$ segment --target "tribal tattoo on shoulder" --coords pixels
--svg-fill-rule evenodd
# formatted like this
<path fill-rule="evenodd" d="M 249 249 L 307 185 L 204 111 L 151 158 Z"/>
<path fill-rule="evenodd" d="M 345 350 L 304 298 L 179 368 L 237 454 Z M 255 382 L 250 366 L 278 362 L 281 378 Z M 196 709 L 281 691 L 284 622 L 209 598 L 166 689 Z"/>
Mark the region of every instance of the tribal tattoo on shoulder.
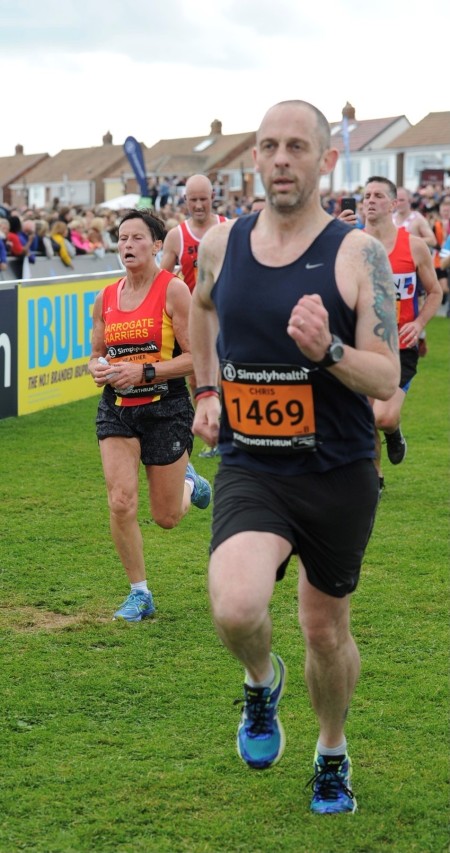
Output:
<path fill-rule="evenodd" d="M 398 348 L 397 328 L 395 308 L 395 298 L 392 271 L 385 252 L 374 240 L 364 251 L 366 261 L 370 269 L 370 276 L 372 281 L 374 297 L 373 307 L 379 321 L 374 327 L 374 334 L 386 342 L 393 352 L 397 352 Z"/>

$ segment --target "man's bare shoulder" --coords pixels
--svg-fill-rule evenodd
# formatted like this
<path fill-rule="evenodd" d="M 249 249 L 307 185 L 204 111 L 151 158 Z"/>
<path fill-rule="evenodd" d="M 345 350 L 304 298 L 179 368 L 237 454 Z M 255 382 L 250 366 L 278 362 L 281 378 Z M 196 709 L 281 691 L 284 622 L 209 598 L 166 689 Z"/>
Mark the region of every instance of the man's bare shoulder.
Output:
<path fill-rule="evenodd" d="M 364 288 L 373 281 L 374 271 L 385 280 L 392 281 L 392 273 L 385 247 L 379 239 L 359 229 L 353 229 L 343 240 L 339 249 L 336 260 L 336 278 L 340 291 L 348 300 L 350 304 L 354 304 L 357 297 L 357 291 L 362 287 Z"/>
<path fill-rule="evenodd" d="M 413 219 L 426 224 L 428 228 L 429 227 L 429 223 L 426 217 L 419 211 L 414 209 L 413 214 Z"/>
<path fill-rule="evenodd" d="M 160 265 L 162 269 L 168 269 L 169 271 L 173 271 L 180 252 L 180 246 L 179 229 L 177 225 L 168 231 L 164 240 L 162 252 L 162 256 Z"/>
<path fill-rule="evenodd" d="M 167 233 L 164 242 L 164 248 L 168 247 L 172 249 L 178 247 L 180 242 L 179 231 L 179 227 L 178 225 L 171 228 Z"/>
<path fill-rule="evenodd" d="M 215 225 L 207 231 L 201 241 L 199 249 L 200 254 L 203 259 L 215 259 L 223 257 L 226 249 L 230 231 L 237 220 L 226 220 L 226 221 Z"/>
<path fill-rule="evenodd" d="M 427 259 L 431 257 L 430 251 L 428 245 L 422 237 L 415 234 L 409 234 L 410 242 L 410 248 L 413 258 L 416 263 L 422 262 Z"/>
<path fill-rule="evenodd" d="M 226 222 L 218 224 L 209 230 L 202 239 L 199 246 L 198 263 L 198 272 L 197 283 L 193 295 L 194 301 L 199 301 L 210 304 L 210 295 L 212 288 L 217 280 L 221 271 L 226 251 L 228 239 L 231 229 L 237 220 L 227 220 Z"/>
<path fill-rule="evenodd" d="M 342 242 L 339 253 L 345 256 L 356 258 L 365 258 L 367 251 L 372 251 L 382 245 L 378 239 L 365 231 L 354 227 L 347 235 Z"/>

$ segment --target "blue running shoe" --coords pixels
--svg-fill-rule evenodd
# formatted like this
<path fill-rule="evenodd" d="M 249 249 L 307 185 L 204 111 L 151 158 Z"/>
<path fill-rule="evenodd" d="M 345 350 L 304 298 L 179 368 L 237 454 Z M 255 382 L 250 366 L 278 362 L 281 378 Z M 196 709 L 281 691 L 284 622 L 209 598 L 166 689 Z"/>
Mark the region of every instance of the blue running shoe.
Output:
<path fill-rule="evenodd" d="M 211 487 L 208 481 L 204 478 L 197 474 L 192 464 L 188 463 L 185 477 L 193 482 L 194 486 L 191 497 L 191 503 L 201 509 L 207 508 L 211 500 Z"/>
<path fill-rule="evenodd" d="M 283 727 L 277 715 L 277 708 L 284 691 L 286 676 L 286 671 L 284 663 L 278 655 L 271 653 L 271 657 L 275 673 L 275 687 L 254 688 L 244 684 L 245 701 L 242 711 L 242 716 L 237 735 L 237 750 L 239 755 L 248 766 L 255 769 L 265 769 L 277 763 L 282 757 L 285 746 L 285 736 Z"/>
<path fill-rule="evenodd" d="M 323 814 L 354 813 L 357 808 L 356 800 L 350 787 L 352 767 L 350 758 L 347 753 L 342 756 L 323 756 L 316 752 L 314 760 L 314 776 L 307 782 L 305 787 L 311 786 L 313 793 L 311 809 L 314 813 Z"/>
<path fill-rule="evenodd" d="M 220 455 L 218 446 L 212 447 L 212 448 L 207 445 L 205 445 L 204 449 L 197 455 L 201 458 L 214 458 Z"/>
<path fill-rule="evenodd" d="M 138 622 L 145 618 L 151 617 L 156 611 L 151 593 L 146 593 L 140 590 L 136 590 L 131 592 L 129 596 L 115 613 L 113 618 L 114 620 L 121 619 L 132 622 Z"/>

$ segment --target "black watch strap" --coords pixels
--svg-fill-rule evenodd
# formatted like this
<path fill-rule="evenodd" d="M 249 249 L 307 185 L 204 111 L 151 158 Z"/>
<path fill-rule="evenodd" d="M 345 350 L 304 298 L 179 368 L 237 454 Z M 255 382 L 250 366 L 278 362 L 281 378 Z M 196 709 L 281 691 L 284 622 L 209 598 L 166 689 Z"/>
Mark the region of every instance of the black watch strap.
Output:
<path fill-rule="evenodd" d="M 154 365 L 151 363 L 146 363 L 143 367 L 143 376 L 145 382 L 151 382 L 154 380 L 156 373 Z"/>

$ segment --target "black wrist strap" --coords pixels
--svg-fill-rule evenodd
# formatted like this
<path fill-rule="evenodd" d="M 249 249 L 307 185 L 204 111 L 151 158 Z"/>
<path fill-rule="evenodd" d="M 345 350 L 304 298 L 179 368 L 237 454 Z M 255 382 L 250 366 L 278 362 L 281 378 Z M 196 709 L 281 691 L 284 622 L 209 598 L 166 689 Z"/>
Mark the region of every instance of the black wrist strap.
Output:
<path fill-rule="evenodd" d="M 218 386 L 206 385 L 208 386 L 201 386 L 196 388 L 193 394 L 194 398 L 195 399 L 202 394 L 208 392 L 215 393 L 220 396 L 220 390 Z"/>

